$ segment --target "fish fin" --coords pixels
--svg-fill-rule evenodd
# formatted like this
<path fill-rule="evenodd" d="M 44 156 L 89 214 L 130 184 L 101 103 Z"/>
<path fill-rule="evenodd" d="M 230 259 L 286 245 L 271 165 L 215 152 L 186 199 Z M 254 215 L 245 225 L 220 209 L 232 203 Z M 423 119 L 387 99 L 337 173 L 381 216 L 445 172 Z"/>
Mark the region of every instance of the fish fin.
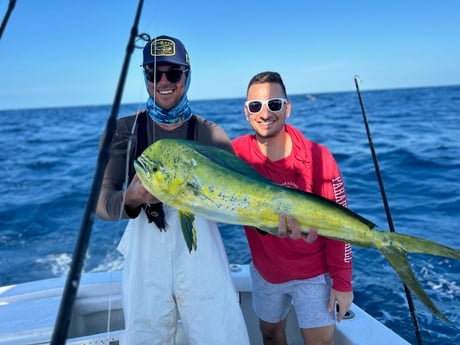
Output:
<path fill-rule="evenodd" d="M 409 253 L 415 253 L 426 254 L 445 257 L 460 260 L 460 251 L 454 249 L 423 238 L 418 238 L 411 236 L 403 234 L 392 232 L 384 232 L 384 236 L 387 237 L 386 241 L 390 243 L 396 243 L 404 250 Z"/>
<path fill-rule="evenodd" d="M 269 184 L 275 184 L 273 181 L 265 177 L 260 174 L 251 166 L 246 162 L 235 155 L 218 147 L 205 145 L 199 143 L 195 141 L 183 140 L 176 140 L 182 142 L 182 144 L 188 146 L 192 148 L 200 154 L 204 156 L 211 161 L 235 173 L 241 174 L 247 177 L 257 180 L 262 181 Z"/>
<path fill-rule="evenodd" d="M 430 311 L 446 322 L 452 324 L 452 322 L 438 309 L 425 292 L 420 284 L 411 268 L 404 250 L 395 246 L 391 246 L 387 245 L 379 249 L 394 269 L 402 281 L 421 301 Z"/>
<path fill-rule="evenodd" d="M 185 212 L 179 211 L 179 217 L 183 236 L 189 251 L 191 253 L 192 250 L 196 250 L 197 248 L 197 243 L 196 230 L 194 227 L 194 221 L 195 217 L 194 214 Z"/>

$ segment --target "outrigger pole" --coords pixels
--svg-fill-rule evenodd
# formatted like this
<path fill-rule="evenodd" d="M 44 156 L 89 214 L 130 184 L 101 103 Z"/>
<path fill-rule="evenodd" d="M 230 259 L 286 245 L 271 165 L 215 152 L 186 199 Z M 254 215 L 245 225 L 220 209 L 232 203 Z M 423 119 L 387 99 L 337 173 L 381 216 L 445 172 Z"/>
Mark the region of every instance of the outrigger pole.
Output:
<path fill-rule="evenodd" d="M 16 0 L 10 0 L 9 3 L 8 8 L 0 27 L 0 39 L 1 39 L 4 29 L 5 29 L 10 16 L 15 6 Z"/>
<path fill-rule="evenodd" d="M 377 158 L 367 118 L 359 87 L 358 82 L 360 80 L 359 76 L 355 75 L 354 80 L 358 96 L 364 123 L 366 130 L 375 170 L 377 177 L 382 198 L 384 205 L 385 210 L 390 232 L 396 232 L 393 222 L 387 197 L 385 191 L 383 181 L 381 175 Z M 417 341 L 417 345 L 422 345 L 422 340 L 419 326 L 412 298 L 410 291 L 405 284 L 403 284 L 410 312 L 414 327 L 415 334 Z"/>
<path fill-rule="evenodd" d="M 81 225 L 80 230 L 63 294 L 58 314 L 51 339 L 51 345 L 64 345 L 66 341 L 68 330 L 70 324 L 72 312 L 79 284 L 94 219 L 96 206 L 100 191 L 105 170 L 110 154 L 110 143 L 116 128 L 116 123 L 123 92 L 124 85 L 129 67 L 130 58 L 135 48 L 135 40 L 138 33 L 137 29 L 143 5 L 143 0 L 139 0 L 137 10 L 126 51 L 125 59 L 120 76 L 111 112 L 106 124 L 106 134 L 99 152 L 92 186 Z"/>

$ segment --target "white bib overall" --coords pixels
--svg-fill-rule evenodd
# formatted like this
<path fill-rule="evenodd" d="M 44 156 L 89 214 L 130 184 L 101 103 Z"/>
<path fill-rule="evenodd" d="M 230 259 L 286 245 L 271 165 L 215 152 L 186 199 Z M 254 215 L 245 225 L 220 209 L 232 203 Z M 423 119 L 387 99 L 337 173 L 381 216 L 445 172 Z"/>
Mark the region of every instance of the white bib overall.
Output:
<path fill-rule="evenodd" d="M 219 231 L 216 223 L 200 217 L 195 217 L 195 227 L 197 234 L 197 250 L 189 253 L 182 234 L 177 210 L 163 204 L 167 224 L 166 231 L 160 231 L 153 223 L 149 223 L 143 210 L 137 218 L 129 221 L 118 248 L 125 258 L 123 272 L 123 300 L 126 334 L 126 344 L 156 344 L 161 345 L 174 344 L 175 340 L 178 314 L 182 322 L 183 328 L 190 345 L 215 345 L 236 344 L 241 345 L 250 344 L 244 320 L 230 274 L 228 261 Z"/>

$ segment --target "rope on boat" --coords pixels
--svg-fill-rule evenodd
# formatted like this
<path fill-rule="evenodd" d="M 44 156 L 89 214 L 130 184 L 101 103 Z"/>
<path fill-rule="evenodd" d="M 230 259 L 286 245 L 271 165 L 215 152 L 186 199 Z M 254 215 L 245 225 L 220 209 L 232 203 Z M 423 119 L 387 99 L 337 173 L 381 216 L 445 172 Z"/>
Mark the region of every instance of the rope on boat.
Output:
<path fill-rule="evenodd" d="M 385 191 L 383 181 L 381 175 L 377 158 L 366 114 L 360 91 L 358 83 L 359 79 L 359 76 L 355 76 L 354 79 L 355 84 L 359 101 L 368 139 L 371 152 L 377 177 L 382 198 L 384 205 L 385 210 L 390 232 L 396 232 L 393 222 L 387 197 Z M 419 325 L 415 311 L 415 308 L 410 291 L 407 286 L 403 283 L 405 292 L 406 298 L 413 323 L 415 334 L 417 341 L 417 345 L 422 345 L 422 339 Z"/>
<path fill-rule="evenodd" d="M 92 186 L 82 221 L 80 230 L 66 282 L 61 302 L 51 340 L 51 345 L 64 345 L 66 340 L 71 318 L 83 267 L 93 223 L 96 206 L 100 191 L 105 170 L 109 157 L 110 144 L 112 137 L 115 132 L 117 119 L 118 114 L 131 56 L 135 48 L 135 41 L 138 32 L 137 28 L 142 10 L 143 0 L 139 0 L 137 10 L 126 51 L 125 58 L 110 115 L 107 121 L 105 130 L 106 134 L 99 152 Z"/>
<path fill-rule="evenodd" d="M 1 38 L 10 16 L 15 6 L 16 0 L 10 0 L 9 3 L 8 8 L 5 14 L 4 18 L 0 27 L 0 40 Z"/>

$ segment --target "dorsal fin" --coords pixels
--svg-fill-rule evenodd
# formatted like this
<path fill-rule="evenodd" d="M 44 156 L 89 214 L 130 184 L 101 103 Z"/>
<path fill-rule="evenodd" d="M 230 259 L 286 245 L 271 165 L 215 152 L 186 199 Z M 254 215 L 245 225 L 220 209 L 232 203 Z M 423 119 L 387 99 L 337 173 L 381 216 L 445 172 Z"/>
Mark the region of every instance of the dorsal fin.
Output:
<path fill-rule="evenodd" d="M 253 168 L 247 163 L 239 158 L 235 155 L 228 152 L 222 149 L 211 146 L 204 145 L 196 142 L 177 140 L 182 142 L 182 144 L 190 147 L 211 161 L 225 168 L 230 170 L 231 172 L 246 176 L 256 180 L 263 181 L 264 183 L 275 184 L 274 182 L 266 178 L 260 174 Z"/>

